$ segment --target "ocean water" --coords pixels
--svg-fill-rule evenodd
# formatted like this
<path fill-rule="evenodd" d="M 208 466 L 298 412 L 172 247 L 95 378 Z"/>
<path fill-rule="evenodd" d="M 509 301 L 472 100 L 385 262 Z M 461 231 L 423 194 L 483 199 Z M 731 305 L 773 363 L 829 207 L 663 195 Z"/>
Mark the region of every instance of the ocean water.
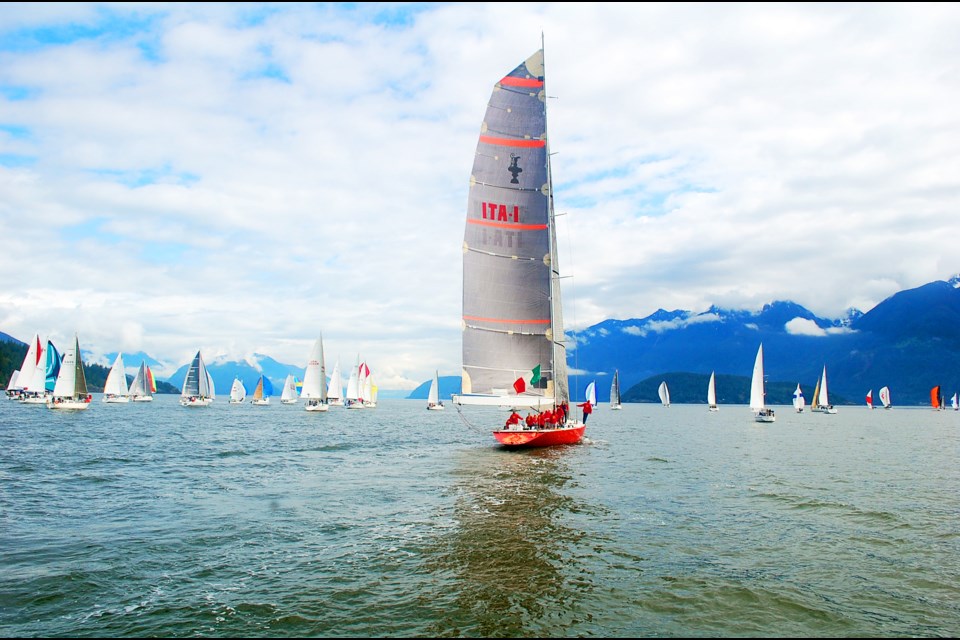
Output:
<path fill-rule="evenodd" d="M 756 424 L 746 406 L 726 406 L 713 415 L 703 406 L 626 405 L 620 412 L 601 404 L 590 418 L 582 445 L 515 452 L 497 447 L 488 428 L 506 418 L 503 412 L 472 413 L 465 423 L 454 408 L 428 413 L 423 401 L 385 400 L 376 409 L 308 414 L 301 405 L 230 406 L 224 397 L 207 409 L 182 409 L 174 396 L 159 396 L 152 404 L 104 405 L 96 395 L 89 411 L 70 415 L 0 399 L 0 633 L 8 637 L 192 636 L 591 637 L 661 636 L 948 637 L 960 635 L 960 413 L 901 408 L 840 407 L 837 415 L 802 413 L 780 406 L 776 424 Z"/>

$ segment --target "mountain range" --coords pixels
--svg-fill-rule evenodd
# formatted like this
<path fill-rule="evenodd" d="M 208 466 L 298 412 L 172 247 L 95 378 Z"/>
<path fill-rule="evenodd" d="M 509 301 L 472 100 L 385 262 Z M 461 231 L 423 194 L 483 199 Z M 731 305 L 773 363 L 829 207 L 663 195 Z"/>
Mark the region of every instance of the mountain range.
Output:
<path fill-rule="evenodd" d="M 568 353 L 572 398 L 580 399 L 588 382 L 596 381 L 598 401 L 607 403 L 613 370 L 618 370 L 625 401 L 654 401 L 650 391 L 667 375 L 676 376 L 671 386 L 674 401 L 683 402 L 673 385 L 688 380 L 692 389 L 706 388 L 700 380 L 714 370 L 718 376 L 718 393 L 722 395 L 721 375 L 736 383 L 730 398 L 740 398 L 743 379 L 749 379 L 758 345 L 763 343 L 769 392 L 780 388 L 792 390 L 799 382 L 809 400 L 822 368 L 827 367 L 832 401 L 861 402 L 867 391 L 889 386 L 894 405 L 928 405 L 931 387 L 940 384 L 947 399 L 960 388 L 960 276 L 947 281 L 936 281 L 892 295 L 865 314 L 851 309 L 841 319 L 822 319 L 796 303 L 776 300 L 757 311 L 733 310 L 714 307 L 699 313 L 681 310 L 659 310 L 643 319 L 607 320 L 580 331 L 568 331 L 568 342 L 577 346 Z M 288 373 L 302 379 L 303 369 L 257 353 L 252 362 L 230 361 L 207 363 L 219 394 L 227 394 L 234 378 L 239 377 L 250 392 L 262 372 L 270 378 L 277 394 Z M 411 392 L 380 390 L 380 397 L 426 399 L 429 379 Z M 460 377 L 446 376 L 439 380 L 442 399 L 460 391 Z M 141 359 L 150 364 L 158 362 L 146 354 L 123 354 L 129 368 L 139 365 Z M 165 381 L 180 389 L 187 367 L 186 363 Z M 13 368 L 0 372 L 0 383 L 5 384 Z M 0 331 L 0 341 L 23 343 Z M 111 363 L 116 354 L 106 354 Z"/>
<path fill-rule="evenodd" d="M 894 404 L 928 404 L 931 387 L 941 385 L 947 398 L 960 389 L 960 279 L 954 278 L 895 293 L 865 314 L 853 309 L 840 321 L 820 318 L 796 303 L 780 301 L 766 305 L 758 312 L 712 308 L 702 313 L 660 310 L 641 320 L 608 320 L 568 336 L 578 346 L 568 357 L 570 368 L 582 372 L 571 376 L 571 393 L 578 398 L 589 381 L 597 380 L 598 401 L 608 401 L 611 375 L 618 368 L 625 399 L 632 386 L 667 372 L 710 373 L 749 377 L 759 344 L 763 344 L 767 381 L 801 384 L 809 399 L 823 369 L 826 365 L 832 398 L 843 396 L 859 404 L 869 390 L 889 386 Z"/>

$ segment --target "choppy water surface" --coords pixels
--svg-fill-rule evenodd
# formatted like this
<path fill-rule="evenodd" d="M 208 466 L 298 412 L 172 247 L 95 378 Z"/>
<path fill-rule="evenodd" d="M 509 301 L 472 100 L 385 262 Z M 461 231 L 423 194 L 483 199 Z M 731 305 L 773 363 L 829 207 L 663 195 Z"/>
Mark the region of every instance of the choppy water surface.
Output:
<path fill-rule="evenodd" d="M 372 410 L 309 414 L 300 406 L 229 406 L 224 398 L 205 410 L 181 408 L 173 396 L 161 396 L 152 404 L 103 405 L 97 396 L 89 411 L 72 415 L 0 399 L 0 631 L 6 636 L 493 636 L 526 637 L 575 636 L 955 636 L 960 634 L 960 414 L 919 409 L 873 410 L 842 406 L 837 415 L 799 414 L 782 406 L 776 424 L 756 424 L 744 406 L 724 406 L 714 415 L 701 406 L 626 405 L 623 411 L 595 410 L 582 445 L 520 452 L 498 448 L 489 432 L 463 424 L 455 411 L 427 412 L 422 401 L 386 400 Z M 489 413 L 490 425 L 507 414 Z"/>

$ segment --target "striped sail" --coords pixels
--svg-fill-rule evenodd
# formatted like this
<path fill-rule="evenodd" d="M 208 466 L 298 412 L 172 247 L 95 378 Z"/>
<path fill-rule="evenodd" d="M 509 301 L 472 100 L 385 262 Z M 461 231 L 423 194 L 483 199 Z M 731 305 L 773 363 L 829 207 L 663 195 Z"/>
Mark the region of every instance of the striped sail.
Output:
<path fill-rule="evenodd" d="M 203 360 L 199 351 L 198 351 L 188 369 L 184 382 L 181 395 L 183 397 L 188 397 L 192 396 L 210 398 L 214 398 L 214 389 L 212 379 L 207 370 Z"/>
<path fill-rule="evenodd" d="M 543 50 L 538 51 L 494 85 L 481 129 L 470 180 L 463 249 L 462 394 L 454 399 L 461 404 L 509 404 L 513 406 L 531 406 L 569 401 L 555 231 L 546 116 Z M 540 379 L 535 385 L 526 385 L 519 395 L 514 389 L 514 383 L 540 365 Z"/>

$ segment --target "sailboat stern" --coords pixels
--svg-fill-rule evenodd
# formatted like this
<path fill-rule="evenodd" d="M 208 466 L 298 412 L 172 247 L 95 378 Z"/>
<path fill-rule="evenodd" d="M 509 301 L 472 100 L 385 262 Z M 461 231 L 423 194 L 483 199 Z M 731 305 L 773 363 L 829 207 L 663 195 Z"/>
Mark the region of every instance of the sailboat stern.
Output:
<path fill-rule="evenodd" d="M 556 429 L 526 431 L 508 430 L 497 430 L 492 433 L 497 441 L 504 446 L 513 448 L 526 447 L 537 447 L 570 444 L 576 444 L 582 441 L 585 430 L 585 424 L 579 423 L 572 426 Z"/>

